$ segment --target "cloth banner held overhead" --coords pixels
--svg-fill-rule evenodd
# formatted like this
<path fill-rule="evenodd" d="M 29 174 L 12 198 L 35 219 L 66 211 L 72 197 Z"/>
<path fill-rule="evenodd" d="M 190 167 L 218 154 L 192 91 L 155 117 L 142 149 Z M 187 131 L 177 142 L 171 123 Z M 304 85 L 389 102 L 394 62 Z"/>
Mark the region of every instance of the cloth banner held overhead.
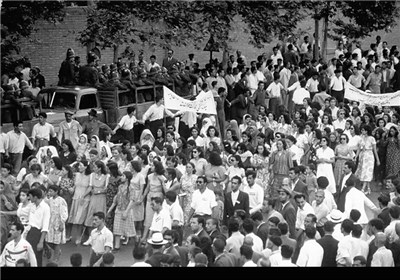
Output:
<path fill-rule="evenodd" d="M 359 103 L 369 105 L 380 107 L 385 106 L 400 106 L 400 90 L 393 93 L 377 94 L 372 93 L 368 93 L 364 91 L 358 89 L 349 83 L 348 82 L 345 89 L 345 93 L 344 97 L 349 100 L 361 102 Z"/>
<path fill-rule="evenodd" d="M 164 102 L 165 108 L 173 110 L 184 111 L 188 111 L 200 113 L 212 114 L 216 115 L 216 107 L 213 95 L 210 91 L 197 96 L 195 100 L 190 100 L 183 98 L 179 96 L 175 93 L 165 86 L 163 86 L 163 92 Z"/>

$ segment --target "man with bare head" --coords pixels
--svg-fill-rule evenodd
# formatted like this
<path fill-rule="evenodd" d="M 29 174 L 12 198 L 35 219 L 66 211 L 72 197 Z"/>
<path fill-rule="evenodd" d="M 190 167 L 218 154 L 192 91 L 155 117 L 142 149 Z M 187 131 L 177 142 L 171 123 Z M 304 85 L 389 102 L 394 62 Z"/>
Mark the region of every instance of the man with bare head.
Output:
<path fill-rule="evenodd" d="M 381 232 L 378 232 L 375 236 L 375 244 L 378 249 L 377 250 L 374 254 L 371 263 L 371 267 L 394 267 L 394 263 L 393 256 L 391 251 L 385 247 L 385 245 L 387 238 L 385 234 Z"/>

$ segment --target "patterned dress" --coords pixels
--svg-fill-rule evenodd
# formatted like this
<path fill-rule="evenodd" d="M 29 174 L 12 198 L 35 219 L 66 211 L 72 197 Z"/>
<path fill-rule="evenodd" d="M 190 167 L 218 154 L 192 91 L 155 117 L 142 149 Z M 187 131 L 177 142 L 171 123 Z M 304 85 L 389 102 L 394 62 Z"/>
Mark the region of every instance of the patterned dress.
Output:
<path fill-rule="evenodd" d="M 60 197 L 64 198 L 65 202 L 66 201 L 68 208 L 68 213 L 70 213 L 70 211 L 72 203 L 72 199 L 74 191 L 70 192 L 70 190 L 69 189 L 74 187 L 74 180 L 67 177 L 63 177 L 60 181 Z"/>
<path fill-rule="evenodd" d="M 188 217 L 191 207 L 192 198 L 193 192 L 194 192 L 196 187 L 196 183 L 198 176 L 195 174 L 188 175 L 186 172 L 181 178 L 180 182 L 181 184 L 180 193 L 179 195 L 180 201 L 184 216 L 184 221 L 187 221 L 189 217 Z"/>
<path fill-rule="evenodd" d="M 145 184 L 145 180 L 144 176 L 140 173 L 135 174 L 137 175 L 133 175 L 133 177 L 130 183 L 134 193 L 133 199 L 134 201 L 135 202 L 133 206 L 131 211 L 133 211 L 133 218 L 135 222 L 139 222 L 144 220 L 144 213 L 143 192 Z M 143 201 L 139 204 L 135 204 L 139 201 Z"/>
<path fill-rule="evenodd" d="M 359 143 L 360 152 L 359 157 L 359 162 L 357 170 L 355 174 L 362 182 L 371 182 L 373 178 L 374 164 L 375 160 L 373 150 L 373 145 L 376 145 L 376 141 L 374 137 L 370 136 L 366 136 L 368 137 L 361 137 L 361 139 Z"/>
<path fill-rule="evenodd" d="M 117 194 L 116 199 L 117 206 L 115 212 L 113 232 L 116 235 L 131 237 L 136 236 L 136 232 L 135 228 L 134 221 L 133 211 L 128 211 L 126 219 L 123 219 L 123 214 L 126 210 L 130 202 L 130 201 L 134 201 L 135 192 L 132 186 L 129 186 L 125 184 L 122 184 Z"/>
<path fill-rule="evenodd" d="M 258 154 L 255 154 L 253 158 L 254 164 L 257 170 L 257 174 L 256 179 L 258 184 L 264 188 L 264 193 L 268 193 L 268 191 L 270 180 L 270 176 L 268 166 L 269 168 L 269 158 Z"/>
<path fill-rule="evenodd" d="M 108 185 L 106 191 L 106 205 L 107 211 L 111 206 L 113 202 L 113 200 L 116 195 L 118 191 L 118 187 L 120 178 L 120 176 L 115 177 L 111 176 L 110 176 Z M 115 211 L 113 211 L 108 215 L 107 216 L 105 222 L 106 223 L 106 227 L 112 231 L 113 231 L 113 228 Z"/>
<path fill-rule="evenodd" d="M 89 181 L 90 177 L 81 173 L 76 173 L 74 183 L 75 187 L 74 196 L 73 194 L 71 209 L 69 215 L 68 223 L 76 224 L 79 225 L 83 225 L 87 215 L 88 207 L 90 198 L 90 194 L 83 198 L 83 196 L 89 187 Z"/>
<path fill-rule="evenodd" d="M 68 210 L 66 201 L 62 197 L 58 196 L 57 198 L 49 198 L 48 203 L 50 207 L 50 216 L 49 229 L 45 239 L 46 242 L 56 244 L 64 244 L 66 241 L 66 236 L 65 223 L 68 217 Z M 59 229 L 62 224 L 64 225 L 62 230 Z"/>
<path fill-rule="evenodd" d="M 400 142 L 398 139 L 390 138 L 387 141 L 387 151 L 386 156 L 387 154 L 386 161 L 386 174 L 389 175 L 395 175 L 400 176 Z"/>
<path fill-rule="evenodd" d="M 347 160 L 345 159 L 336 159 L 334 167 L 334 176 L 336 184 L 340 184 L 339 183 L 343 175 L 343 169 L 344 165 Z M 351 149 L 349 148 L 347 144 L 345 145 L 337 145 L 335 151 L 335 155 L 338 156 L 346 157 L 347 156 L 351 156 L 353 153 Z"/>

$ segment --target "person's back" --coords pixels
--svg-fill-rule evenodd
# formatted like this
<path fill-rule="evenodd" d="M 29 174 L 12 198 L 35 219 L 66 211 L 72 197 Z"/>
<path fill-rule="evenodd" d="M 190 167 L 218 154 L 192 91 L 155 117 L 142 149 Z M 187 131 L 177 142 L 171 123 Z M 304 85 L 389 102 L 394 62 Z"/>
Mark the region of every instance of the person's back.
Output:
<path fill-rule="evenodd" d="M 339 241 L 332 237 L 333 229 L 334 229 L 334 225 L 331 221 L 327 221 L 324 225 L 324 227 L 325 235 L 320 239 L 316 241 L 321 245 L 321 246 L 324 250 L 324 253 L 321 265 L 323 267 L 336 267 L 336 258 L 338 247 L 338 245 Z"/>
<path fill-rule="evenodd" d="M 72 267 L 81 267 L 82 263 L 82 255 L 79 253 L 73 253 L 70 257 L 70 262 Z"/>

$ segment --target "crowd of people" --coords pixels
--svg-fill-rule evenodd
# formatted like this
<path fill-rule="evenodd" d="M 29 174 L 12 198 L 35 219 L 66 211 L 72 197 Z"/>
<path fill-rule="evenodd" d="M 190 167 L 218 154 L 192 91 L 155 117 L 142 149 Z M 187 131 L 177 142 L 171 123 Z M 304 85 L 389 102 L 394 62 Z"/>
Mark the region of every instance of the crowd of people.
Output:
<path fill-rule="evenodd" d="M 399 53 L 394 45 L 391 49 L 377 36 L 377 42 L 363 51 L 358 43 L 354 50 L 340 42 L 333 58 L 327 63 L 311 56 L 313 45 L 306 37 L 300 47 L 293 41 L 275 46 L 271 55 L 263 54 L 249 63 L 240 51 L 229 57 L 226 67 L 216 61 L 210 62 L 201 70 L 192 54 L 184 64 L 174 58 L 171 49 L 160 67 L 153 55 L 148 64 L 141 58 L 139 63 L 121 63 L 112 67 L 104 66 L 98 71 L 98 57 L 94 54 L 88 54 L 88 65 L 76 75 L 73 50 L 69 50 L 60 70 L 60 84 L 81 84 L 97 86 L 101 79 L 110 88 L 127 74 L 131 85 L 136 86 L 131 77 L 142 71 L 158 73 L 163 66 L 170 72 L 177 68 L 190 73 L 188 89 L 195 95 L 212 91 L 218 115 L 200 114 L 186 111 L 173 113 L 163 106 L 163 96 L 157 96 L 154 104 L 141 117 L 135 118 L 135 106 L 130 107 L 114 129 L 98 120 L 95 109 L 88 112 L 89 120 L 81 124 L 73 119 L 74 111 L 65 111 L 65 121 L 61 122 L 57 134 L 43 111 L 29 138 L 23 131 L 23 123 L 16 120 L 13 131 L 0 135 L 1 167 L 0 189 L 1 199 L 1 266 L 42 266 L 46 262 L 48 266 L 56 266 L 60 259 L 61 247 L 67 242 L 90 247 L 89 266 L 114 266 L 115 257 L 122 245 L 133 245 L 133 266 L 210 266 L 273 266 L 400 266 L 400 106 L 375 106 L 346 98 L 344 93 L 348 83 L 377 95 L 399 90 Z M 73 254 L 70 261 L 73 266 L 82 266 L 82 254 Z M 134 125 L 143 125 L 139 141 L 134 141 Z M 371 200 L 372 187 L 380 192 L 377 205 Z M 23 160 L 24 148 L 31 150 L 32 155 Z M 60 145 L 51 145 L 53 137 Z"/>

